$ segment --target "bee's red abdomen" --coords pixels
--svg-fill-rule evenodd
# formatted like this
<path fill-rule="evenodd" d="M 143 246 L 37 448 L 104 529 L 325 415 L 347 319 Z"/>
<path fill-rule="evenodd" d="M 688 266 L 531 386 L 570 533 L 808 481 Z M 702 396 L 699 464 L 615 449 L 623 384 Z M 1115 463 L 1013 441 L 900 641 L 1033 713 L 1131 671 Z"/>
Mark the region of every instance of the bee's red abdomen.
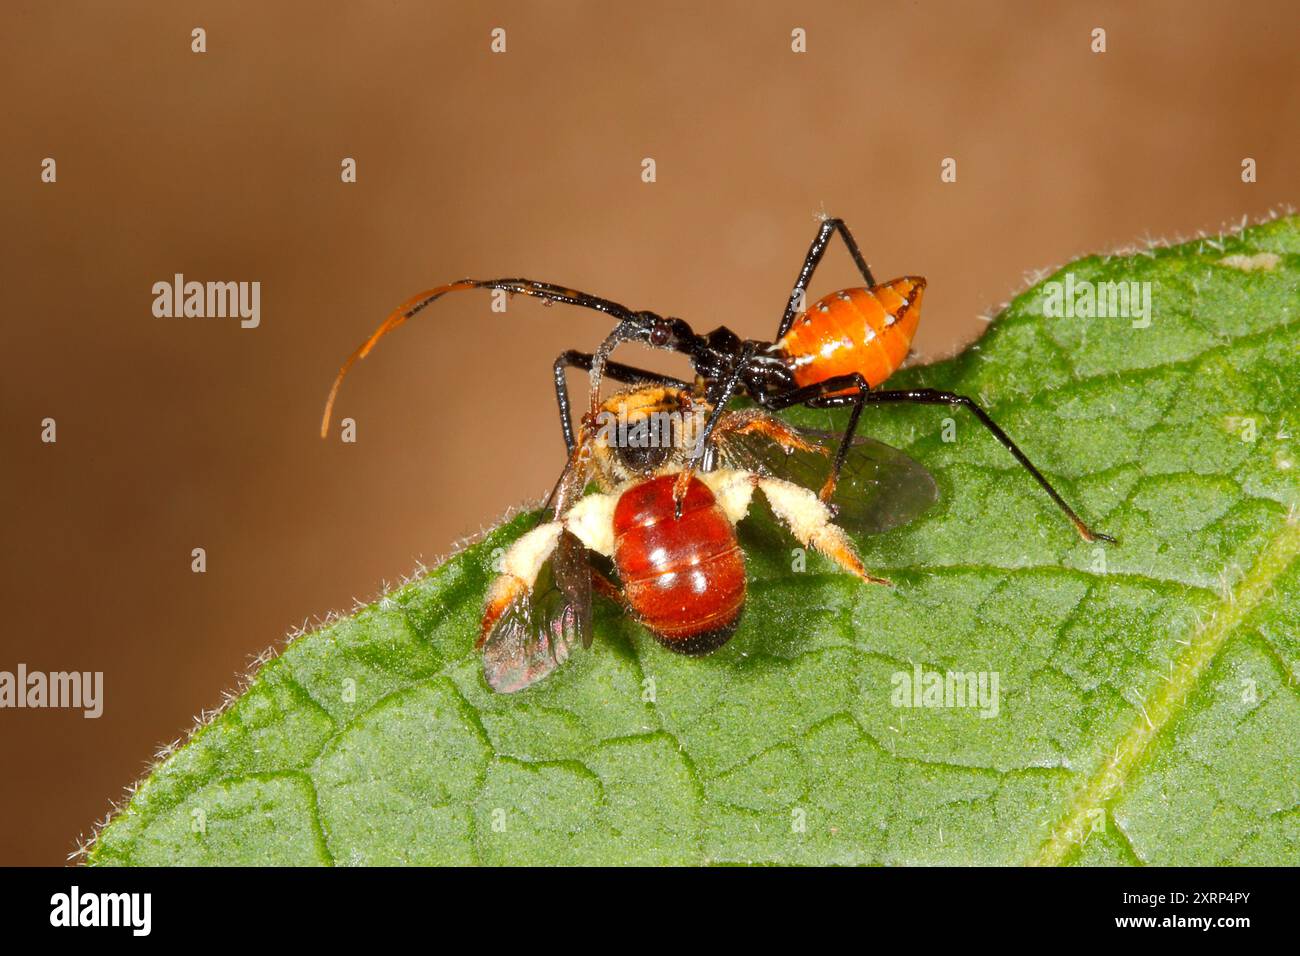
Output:
<path fill-rule="evenodd" d="M 614 513 L 615 561 L 628 603 L 646 626 L 665 647 L 687 654 L 705 654 L 724 644 L 733 634 L 745 601 L 745 563 L 733 526 L 706 485 L 692 477 L 678 519 L 672 494 L 676 475 L 664 475 L 636 485 L 621 496 Z"/>
<path fill-rule="evenodd" d="M 922 277 L 904 277 L 869 288 L 848 289 L 823 298 L 796 319 L 777 345 L 786 354 L 797 385 L 806 387 L 838 376 L 858 371 L 873 389 L 890 377 L 905 360 L 918 325 L 921 301 L 926 283 Z"/>

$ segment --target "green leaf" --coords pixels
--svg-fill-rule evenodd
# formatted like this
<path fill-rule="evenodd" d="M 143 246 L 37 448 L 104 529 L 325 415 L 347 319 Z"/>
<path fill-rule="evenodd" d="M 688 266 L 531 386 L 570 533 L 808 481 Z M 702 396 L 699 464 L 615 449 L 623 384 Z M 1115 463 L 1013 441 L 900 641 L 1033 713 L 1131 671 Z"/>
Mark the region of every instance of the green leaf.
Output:
<path fill-rule="evenodd" d="M 158 765 L 88 850 L 91 863 L 1047 863 L 1260 864 L 1300 862 L 1300 524 L 1300 460 L 1292 433 L 1300 429 L 1300 219 L 1285 218 L 1232 235 L 1121 257 L 1088 257 L 1049 279 L 1151 283 L 1150 327 L 1122 318 L 1047 317 L 1042 284 L 1017 298 L 978 344 L 952 360 L 902 373 L 899 381 L 977 395 L 1088 519 L 1121 540 L 1109 549 L 1082 543 L 1033 483 L 966 413 L 940 408 L 870 408 L 865 427 L 928 465 L 942 487 L 942 503 L 915 525 L 861 542 L 867 565 L 896 581 L 894 589 L 862 585 L 814 555 L 803 572 L 793 570 L 792 541 L 760 511 L 741 523 L 752 591 L 740 632 L 721 652 L 701 660 L 672 655 L 608 606 L 597 612 L 597 642 L 531 691 L 503 697 L 488 690 L 472 647 L 493 553 L 531 524 L 522 514 L 437 569 L 349 617 L 292 641 L 225 710 Z M 990 708 L 893 706 L 895 684 L 915 670 L 998 675 L 997 715 Z M 801 412 L 799 421 L 827 425 L 827 413 Z"/>

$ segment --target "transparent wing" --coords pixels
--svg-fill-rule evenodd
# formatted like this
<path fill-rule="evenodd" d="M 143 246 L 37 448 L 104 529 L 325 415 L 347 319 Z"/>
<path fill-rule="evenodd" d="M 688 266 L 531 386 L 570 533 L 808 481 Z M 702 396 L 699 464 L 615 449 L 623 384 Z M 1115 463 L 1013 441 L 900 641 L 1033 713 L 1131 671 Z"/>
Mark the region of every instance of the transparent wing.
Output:
<path fill-rule="evenodd" d="M 562 614 L 558 615 L 568 625 L 584 649 L 590 648 L 593 637 L 591 621 L 592 615 L 592 572 L 588 562 L 585 548 L 575 536 L 566 531 L 562 534 L 552 558 L 552 571 L 555 588 L 564 609 Z"/>
<path fill-rule="evenodd" d="M 545 677 L 566 661 L 575 645 L 591 646 L 591 573 L 582 543 L 566 531 L 561 537 L 553 556 L 543 567 L 531 593 L 522 595 L 510 604 L 498 619 L 486 638 L 482 650 L 485 678 L 492 688 L 501 693 L 515 693 L 528 687 Z"/>
<path fill-rule="evenodd" d="M 549 559 L 543 565 L 531 591 L 509 604 L 485 638 L 482 649 L 486 681 L 499 693 L 516 693 L 543 679 L 566 661 L 576 644 L 588 649 L 592 642 L 592 575 L 585 548 L 573 534 L 563 531 Z M 555 518 L 563 517 L 582 496 L 591 474 L 592 462 L 590 447 L 585 433 L 573 451 L 545 505 Z"/>
<path fill-rule="evenodd" d="M 547 500 L 545 507 L 551 509 L 557 518 L 562 518 L 568 511 L 582 496 L 592 473 L 592 452 L 584 437 L 584 441 L 579 443 L 567 461 L 563 471 Z"/>
<path fill-rule="evenodd" d="M 938 486 L 927 469 L 904 452 L 865 436 L 855 435 L 830 503 L 836 508 L 836 523 L 851 531 L 869 534 L 882 533 L 912 521 L 938 500 Z M 719 462 L 727 467 L 754 471 L 819 491 L 829 476 L 842 435 L 838 433 L 797 428 L 796 434 L 812 448 L 790 450 L 769 436 L 753 432 L 727 434 L 719 449 Z"/>
<path fill-rule="evenodd" d="M 592 642 L 591 614 L 592 600 L 592 578 L 585 548 L 579 540 L 567 531 L 563 531 L 550 562 L 554 585 L 569 613 L 563 619 L 571 620 L 574 631 L 584 649 L 590 647 Z M 571 456 L 552 496 L 551 504 L 555 517 L 563 517 L 582 496 L 591 474 L 590 453 L 584 440 Z"/>

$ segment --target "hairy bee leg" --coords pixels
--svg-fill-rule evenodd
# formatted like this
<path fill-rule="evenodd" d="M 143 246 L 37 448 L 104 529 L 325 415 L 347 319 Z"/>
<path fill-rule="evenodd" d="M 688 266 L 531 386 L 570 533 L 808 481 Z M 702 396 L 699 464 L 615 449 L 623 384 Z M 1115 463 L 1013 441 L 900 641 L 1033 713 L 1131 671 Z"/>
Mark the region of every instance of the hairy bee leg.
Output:
<path fill-rule="evenodd" d="M 726 427 L 729 433 L 740 434 L 756 433 L 769 439 L 790 454 L 795 451 L 813 452 L 829 457 L 829 450 L 822 446 L 808 442 L 796 430 L 777 419 L 755 409 L 732 414 L 733 422 L 720 424 L 719 433 Z M 820 500 L 828 503 L 835 489 L 842 460 L 838 457 L 819 493 Z"/>
<path fill-rule="evenodd" d="M 769 439 L 788 452 L 799 451 L 813 452 L 829 456 L 828 450 L 821 446 L 807 441 L 792 427 L 779 420 L 756 409 L 750 409 L 729 414 L 719 425 L 715 433 L 720 436 L 727 434 L 747 434 L 756 433 Z"/>
<path fill-rule="evenodd" d="M 831 510 L 815 493 L 798 485 L 778 479 L 752 476 L 753 483 L 762 490 L 773 511 L 787 526 L 796 539 L 805 546 L 811 547 L 832 559 L 844 569 L 868 583 L 891 585 L 887 579 L 874 576 L 867 572 L 846 533 L 833 523 Z"/>
<path fill-rule="evenodd" d="M 580 540 L 585 547 L 607 556 L 611 555 L 614 547 L 612 517 L 618 498 L 605 494 L 593 494 L 582 499 L 561 519 L 540 525 L 519 538 L 502 556 L 502 571 L 493 582 L 487 595 L 481 629 L 475 646 L 481 648 L 491 630 L 511 603 L 531 591 L 542 567 L 555 551 L 562 531 L 568 531 Z"/>
<path fill-rule="evenodd" d="M 741 435 L 754 433 L 768 438 L 788 453 L 798 450 L 829 455 L 826 448 L 806 441 L 794 428 L 756 409 L 748 409 L 743 411 L 727 412 L 721 417 L 714 432 L 714 440 L 721 445 L 729 434 Z M 705 476 L 697 475 L 694 464 L 689 462 L 678 475 L 674 485 L 674 501 L 680 505 L 692 478 Z M 744 515 L 744 509 L 733 521 Z M 718 489 L 711 486 L 716 495 Z M 744 508 L 748 507 L 747 497 Z"/>
<path fill-rule="evenodd" d="M 731 469 L 719 469 L 701 475 L 700 479 L 714 495 L 716 501 L 733 525 L 737 523 L 748 513 L 755 485 L 752 473 Z"/>
<path fill-rule="evenodd" d="M 844 569 L 868 583 L 890 585 L 888 580 L 869 574 L 862 564 L 851 541 L 843 530 L 833 523 L 831 510 L 815 493 L 799 485 L 779 479 L 765 477 L 742 471 L 721 469 L 700 477 L 714 494 L 715 498 L 733 523 L 744 517 L 750 506 L 754 487 L 761 489 L 777 517 L 785 524 L 800 543 L 827 555 Z"/>
<path fill-rule="evenodd" d="M 481 648 L 495 625 L 510 604 L 523 595 L 531 591 L 542 566 L 555 550 L 564 526 L 562 522 L 552 521 L 533 529 L 514 542 L 502 557 L 502 571 L 494 580 L 488 592 L 479 636 L 475 646 Z"/>
<path fill-rule="evenodd" d="M 563 527 L 580 540 L 585 547 L 607 557 L 613 557 L 615 546 L 613 527 L 614 512 L 619 499 L 618 495 L 597 493 L 588 495 L 571 508 L 562 520 Z"/>

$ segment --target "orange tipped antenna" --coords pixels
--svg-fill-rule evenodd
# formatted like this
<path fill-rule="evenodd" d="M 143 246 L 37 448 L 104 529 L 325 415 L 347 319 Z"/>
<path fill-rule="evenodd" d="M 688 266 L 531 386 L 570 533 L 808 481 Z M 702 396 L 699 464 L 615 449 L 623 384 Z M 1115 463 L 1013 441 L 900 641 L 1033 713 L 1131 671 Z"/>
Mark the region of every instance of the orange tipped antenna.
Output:
<path fill-rule="evenodd" d="M 399 326 L 446 293 L 479 287 L 480 283 L 473 280 L 462 280 L 420 293 L 398 306 L 368 338 L 343 363 L 330 390 L 324 410 L 320 432 L 322 439 L 327 436 L 333 408 L 343 380 L 355 362 L 365 357 L 381 338 Z"/>
<path fill-rule="evenodd" d="M 365 357 L 380 339 L 447 293 L 478 288 L 498 289 L 511 294 L 522 294 L 542 299 L 548 302 L 562 302 L 596 310 L 620 320 L 634 320 L 635 316 L 628 308 L 617 303 L 559 285 L 522 278 L 506 278 L 490 280 L 464 279 L 423 292 L 409 299 L 394 310 L 365 342 L 349 356 L 340 369 L 327 398 L 321 425 L 321 438 L 327 436 L 333 409 L 342 381 L 355 362 Z"/>

